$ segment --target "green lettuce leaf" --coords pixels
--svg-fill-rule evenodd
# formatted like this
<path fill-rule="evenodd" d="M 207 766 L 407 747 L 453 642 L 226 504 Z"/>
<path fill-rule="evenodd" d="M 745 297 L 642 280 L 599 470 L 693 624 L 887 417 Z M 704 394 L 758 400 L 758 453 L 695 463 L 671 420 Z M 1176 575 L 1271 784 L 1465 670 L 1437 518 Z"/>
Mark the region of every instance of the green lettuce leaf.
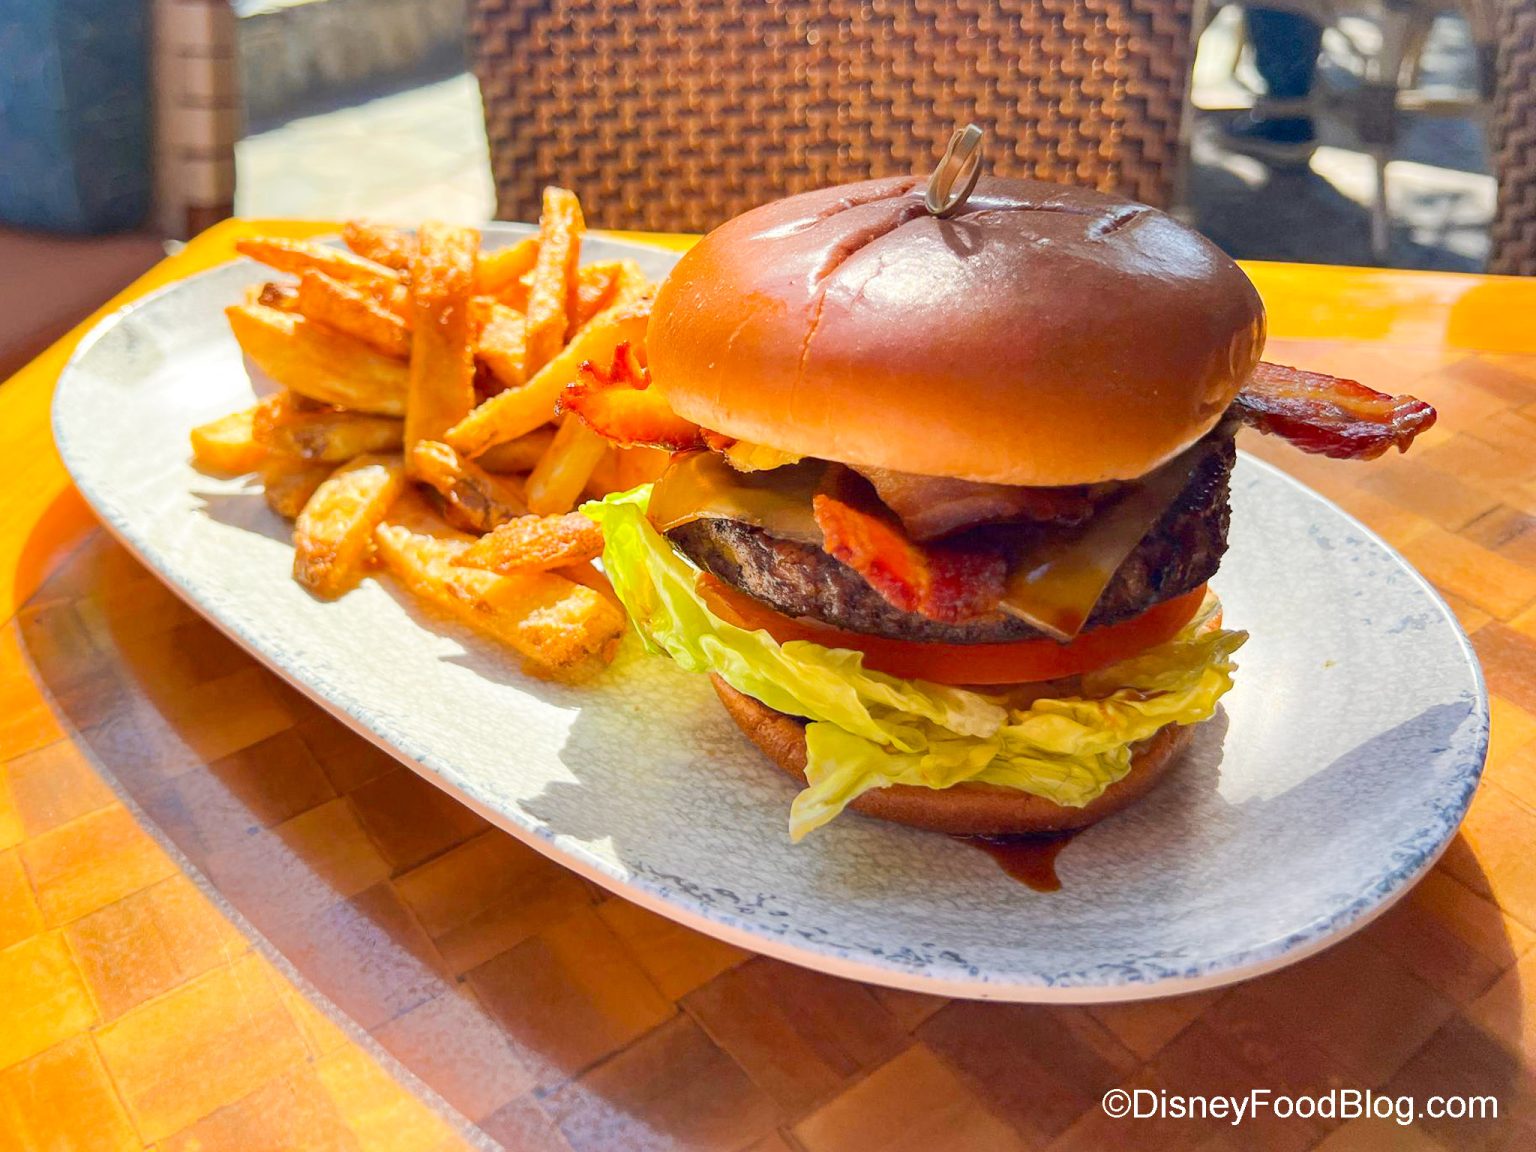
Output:
<path fill-rule="evenodd" d="M 1169 724 L 1194 724 L 1209 718 L 1232 683 L 1232 655 L 1248 636 L 1213 626 L 1218 605 L 1213 596 L 1176 637 L 1127 661 L 1082 676 L 1082 696 L 1036 700 L 1025 707 L 1011 708 L 1004 697 L 921 681 L 899 679 L 863 667 L 861 653 L 796 640 L 781 645 L 765 631 L 737 627 L 712 613 L 695 590 L 698 571 L 672 548 L 644 517 L 648 486 L 582 506 L 604 532 L 603 566 L 648 648 L 668 654 L 686 670 L 717 673 L 734 688 L 781 712 L 807 719 L 807 785 L 791 806 L 790 833 L 795 841 L 834 818 L 855 798 L 869 789 L 898 784 L 939 789 L 969 781 L 1019 789 L 1070 806 L 1085 806 L 1130 770 L 1131 746 Z"/>

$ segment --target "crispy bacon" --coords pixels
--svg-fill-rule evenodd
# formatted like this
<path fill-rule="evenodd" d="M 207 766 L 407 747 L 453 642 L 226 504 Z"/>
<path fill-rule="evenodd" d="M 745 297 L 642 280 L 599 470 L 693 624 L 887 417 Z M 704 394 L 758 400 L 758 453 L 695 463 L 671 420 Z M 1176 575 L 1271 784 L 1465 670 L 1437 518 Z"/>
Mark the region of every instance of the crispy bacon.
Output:
<path fill-rule="evenodd" d="M 944 545 L 921 545 L 910 540 L 898 525 L 873 512 L 864 510 L 826 491 L 813 497 L 813 513 L 823 535 L 823 547 L 830 555 L 857 571 L 893 607 L 945 622 L 957 622 L 996 611 L 1004 590 L 1007 563 L 1000 553 L 971 551 Z"/>
<path fill-rule="evenodd" d="M 977 524 L 1024 520 L 1069 526 L 1081 523 L 1091 516 L 1096 504 L 1113 485 L 1099 485 L 1053 488 L 1037 488 L 975 482 L 943 477 L 931 477 L 879 468 L 861 467 L 854 469 L 871 482 L 882 502 L 894 512 L 913 541 L 928 541 Z"/>
<path fill-rule="evenodd" d="M 646 446 L 678 451 L 702 446 L 701 428 L 677 415 L 658 391 L 651 391 L 649 374 L 627 342 L 618 345 L 611 366 L 606 370 L 588 361 L 580 366 L 578 379 L 565 387 L 556 406 L 559 412 L 572 412 L 597 433 L 625 447 Z"/>
<path fill-rule="evenodd" d="M 1375 391 L 1355 381 L 1269 363 L 1260 362 L 1234 402 L 1232 410 L 1246 424 L 1263 433 L 1278 435 L 1302 450 L 1340 459 L 1375 459 L 1393 446 L 1404 452 L 1418 434 L 1435 424 L 1436 410 L 1428 404 L 1408 395 L 1392 396 Z"/>

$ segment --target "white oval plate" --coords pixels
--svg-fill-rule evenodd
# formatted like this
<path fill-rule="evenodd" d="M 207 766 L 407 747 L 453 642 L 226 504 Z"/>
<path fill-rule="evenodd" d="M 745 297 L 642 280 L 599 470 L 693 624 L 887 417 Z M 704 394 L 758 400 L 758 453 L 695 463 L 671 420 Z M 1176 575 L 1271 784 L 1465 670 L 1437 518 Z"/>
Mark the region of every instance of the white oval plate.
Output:
<path fill-rule="evenodd" d="M 642 654 L 631 639 L 611 671 L 589 686 L 565 687 L 524 678 L 513 658 L 457 626 L 423 616 L 390 584 L 371 581 L 335 604 L 315 601 L 290 580 L 289 532 L 248 481 L 209 479 L 188 464 L 187 430 L 251 402 L 252 390 L 221 312 L 263 273 L 242 261 L 178 283 L 111 316 L 84 341 L 57 385 L 54 432 L 71 475 L 112 532 L 179 594 L 263 662 L 351 726 L 496 823 L 572 869 L 662 914 L 745 947 L 834 974 L 946 995 L 1048 1002 L 1124 1001 L 1215 986 L 1291 963 L 1358 928 L 1396 899 L 1438 857 L 1466 810 L 1484 762 L 1489 712 L 1478 668 L 1464 635 L 1440 598 L 1393 550 L 1338 509 L 1269 466 L 1243 457 L 1234 475 L 1231 548 L 1216 582 L 1229 624 L 1252 632 L 1224 712 L 1202 729 L 1186 762 L 1146 801 L 1077 837 L 1058 860 L 1062 891 L 1041 894 L 1007 878 L 985 854 L 957 842 L 848 815 L 794 847 L 785 832 L 792 787 L 728 722 L 704 679 Z M 632 256 L 659 278 L 675 256 L 594 238 L 584 246 L 588 260 Z M 492 243 L 527 230 L 496 226 Z"/>

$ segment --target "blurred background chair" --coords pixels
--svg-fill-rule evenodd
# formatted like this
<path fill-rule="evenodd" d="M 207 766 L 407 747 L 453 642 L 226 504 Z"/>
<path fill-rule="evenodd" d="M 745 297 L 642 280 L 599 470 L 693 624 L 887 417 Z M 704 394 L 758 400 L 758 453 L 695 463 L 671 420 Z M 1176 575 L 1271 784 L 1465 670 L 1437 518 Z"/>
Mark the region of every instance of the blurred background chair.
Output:
<path fill-rule="evenodd" d="M 1490 138 L 1495 168 L 1499 176 L 1499 195 L 1491 230 L 1492 243 L 1488 271 L 1505 274 L 1536 275 L 1536 4 L 1528 0 L 1502 0 L 1497 16 L 1497 81 Z"/>
<path fill-rule="evenodd" d="M 974 121 L 987 130 L 988 167 L 995 173 L 1083 183 L 1161 205 L 1170 203 L 1178 161 L 1179 134 L 1193 53 L 1192 0 L 696 0 L 615 5 L 595 0 L 474 0 L 471 21 L 472 57 L 484 104 L 500 217 L 534 219 L 542 185 L 555 179 L 576 189 L 598 226 L 702 231 L 756 204 L 793 192 L 878 175 L 929 170 L 957 124 Z"/>
<path fill-rule="evenodd" d="M 892 172 L 927 170 L 954 123 L 974 119 L 988 129 L 989 163 L 994 172 L 1080 182 L 1182 210 L 1191 110 L 1188 99 L 1194 40 L 1222 0 L 832 0 L 642 2 L 621 7 L 590 0 L 471 0 L 471 57 L 483 99 L 499 216 L 526 219 L 535 213 L 541 184 L 554 179 L 577 186 L 598 224 L 698 231 L 756 203 L 803 188 Z M 1374 171 L 1366 190 L 1353 261 L 1402 259 L 1471 260 L 1405 240 L 1407 225 L 1390 217 L 1386 177 L 1403 114 L 1463 118 L 1457 136 L 1478 156 L 1481 121 L 1491 142 L 1499 196 L 1490 268 L 1533 271 L 1533 95 L 1532 0 L 1271 0 L 1264 7 L 1305 11 L 1345 46 L 1352 77 L 1307 99 L 1306 107 L 1322 106 Z M 1477 60 L 1461 90 L 1421 85 L 1419 61 L 1435 18 L 1452 11 L 1465 15 Z M 1338 260 L 1341 253 L 1327 245 L 1288 252 L 1284 258 Z M 1422 164 L 1414 179 L 1415 230 L 1424 218 Z M 1345 27 L 1365 34 L 1342 39 Z"/>
<path fill-rule="evenodd" d="M 1351 63 L 1351 84 L 1330 84 L 1323 74 L 1303 92 L 1254 92 L 1253 116 L 1261 123 L 1294 118 L 1311 121 L 1328 113 L 1345 121 L 1373 162 L 1375 182 L 1370 218 L 1372 251 L 1379 260 L 1386 261 L 1390 242 L 1388 167 L 1398 142 L 1401 112 L 1409 110 L 1429 116 L 1486 118 L 1494 98 L 1498 74 L 1499 0 L 1197 0 L 1196 27 L 1204 30 L 1221 8 L 1240 7 L 1252 18 L 1272 20 L 1274 13 L 1300 17 L 1317 31 L 1334 35 Z M 1435 19 L 1452 12 L 1463 15 L 1472 33 L 1478 64 L 1474 89 L 1461 91 L 1420 88 L 1420 61 Z M 1365 41 L 1352 34 L 1347 17 L 1365 17 L 1374 35 Z M 1231 70 L 1236 77 L 1239 56 L 1234 54 Z M 1317 56 L 1316 39 L 1310 49 Z"/>

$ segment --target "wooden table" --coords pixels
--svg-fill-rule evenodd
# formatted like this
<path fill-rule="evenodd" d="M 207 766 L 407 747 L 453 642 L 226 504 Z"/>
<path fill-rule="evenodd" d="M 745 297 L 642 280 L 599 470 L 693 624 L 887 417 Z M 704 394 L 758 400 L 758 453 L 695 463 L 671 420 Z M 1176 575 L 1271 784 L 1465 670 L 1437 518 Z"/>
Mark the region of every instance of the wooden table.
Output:
<path fill-rule="evenodd" d="M 1302 965 L 1228 990 L 1131 1006 L 1055 1009 L 956 1002 L 853 984 L 747 955 L 611 897 L 497 831 L 329 719 L 214 632 L 101 532 L 63 474 L 48 437 L 48 400 L 70 340 L 0 388 L 0 1147 L 60 1149 L 446 1148 L 490 1140 L 515 1149 L 967 1149 L 1155 1147 L 1390 1148 L 1536 1147 L 1536 404 L 1536 281 L 1255 264 L 1274 328 L 1270 356 L 1430 398 L 1442 419 L 1409 456 L 1360 465 L 1322 461 L 1255 440 L 1245 446 L 1302 477 L 1389 538 L 1446 594 L 1480 651 L 1494 702 L 1493 755 L 1470 817 L 1443 860 L 1406 899 L 1360 934 Z M 1236 1128 L 1213 1121 L 1110 1120 L 1098 1101 L 1115 1084 L 1193 1093 L 1373 1088 L 1400 1095 L 1494 1094 L 1500 1122 L 1264 1119 Z M 213 229 L 129 290 L 127 297 L 232 256 L 232 240 L 253 230 L 306 234 L 322 227 L 231 223 Z"/>

